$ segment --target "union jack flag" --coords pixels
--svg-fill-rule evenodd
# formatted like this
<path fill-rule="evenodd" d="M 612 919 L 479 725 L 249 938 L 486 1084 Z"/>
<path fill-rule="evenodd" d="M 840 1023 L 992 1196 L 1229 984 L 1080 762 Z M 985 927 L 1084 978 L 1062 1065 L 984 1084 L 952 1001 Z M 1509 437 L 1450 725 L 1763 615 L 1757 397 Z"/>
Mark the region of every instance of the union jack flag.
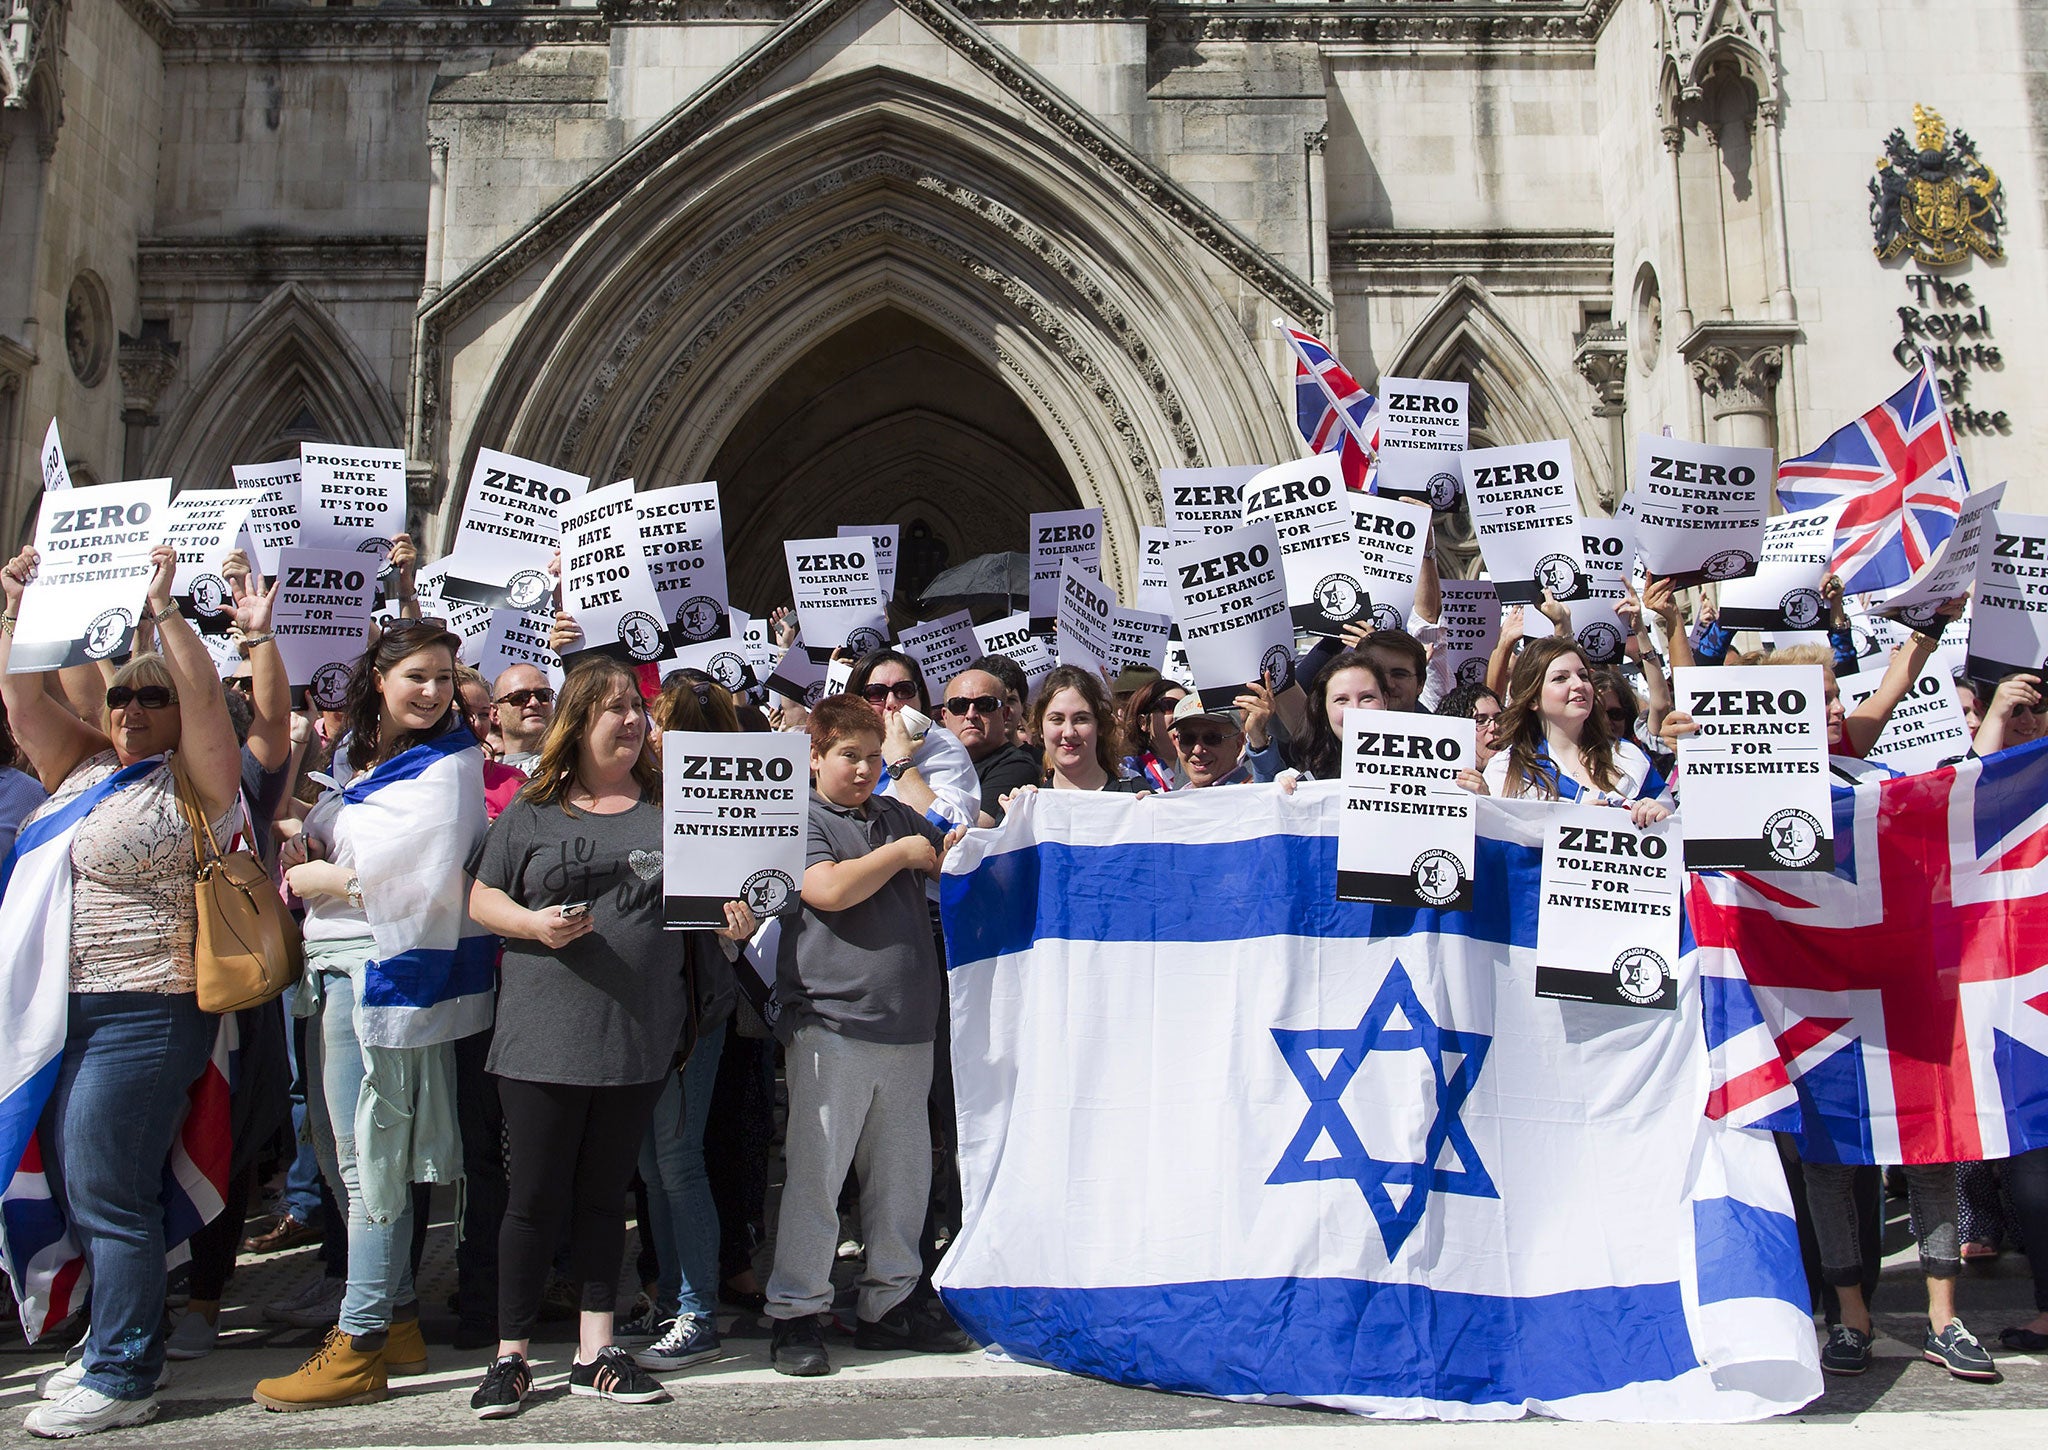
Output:
<path fill-rule="evenodd" d="M 1922 774 L 1834 790 L 1837 861 L 1834 873 L 1704 873 L 1690 879 L 1687 916 L 1698 950 L 1711 1069 L 1707 1116 L 1741 1126 L 1795 1132 L 1807 1162 L 1921 1164 L 2001 1158 L 2048 1143 L 2048 740 Z"/>
<path fill-rule="evenodd" d="M 1931 368 L 1924 366 L 1887 400 L 1831 435 L 1814 452 L 1779 464 L 1777 493 L 1787 511 L 1806 511 L 1843 498 L 1846 502 L 1836 528 L 1829 572 L 1841 575 L 1846 593 L 1855 594 L 1902 586 L 1932 562 L 1954 530 L 1968 484 Z"/>
<path fill-rule="evenodd" d="M 1380 437 L 1378 401 L 1341 365 L 1326 345 L 1309 333 L 1279 322 L 1295 357 L 1295 407 L 1298 432 L 1314 454 L 1338 452 L 1345 486 L 1355 491 L 1371 491 Z"/>

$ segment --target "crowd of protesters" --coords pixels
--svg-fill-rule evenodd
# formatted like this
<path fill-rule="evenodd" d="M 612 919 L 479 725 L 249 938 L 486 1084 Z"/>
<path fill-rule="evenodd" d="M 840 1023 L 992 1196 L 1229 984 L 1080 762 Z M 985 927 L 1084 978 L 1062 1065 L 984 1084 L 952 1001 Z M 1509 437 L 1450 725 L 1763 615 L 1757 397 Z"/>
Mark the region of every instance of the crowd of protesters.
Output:
<path fill-rule="evenodd" d="M 0 677 L 12 738 L 0 742 L 0 835 L 64 817 L 74 832 L 50 905 L 69 970 L 68 1036 L 41 1132 L 50 1188 L 83 1248 L 92 1283 L 74 1354 L 45 1378 L 28 1430 L 62 1437 L 146 1422 L 172 1362 L 209 1353 L 235 1258 L 319 1243 L 320 1273 L 265 1316 L 328 1334 L 305 1364 L 252 1390 L 273 1411 L 372 1404 L 429 1363 L 416 1289 L 430 1184 L 464 1179 L 454 1348 L 490 1354 L 471 1406 L 484 1419 L 517 1415 L 534 1387 L 526 1353 L 539 1321 L 554 1310 L 576 1316 L 570 1393 L 636 1405 L 670 1398 L 658 1376 L 718 1357 L 721 1313 L 766 1316 L 773 1368 L 793 1376 L 827 1374 L 844 1204 L 857 1203 L 862 1258 L 851 1328 L 859 1348 L 944 1353 L 972 1349 L 931 1285 L 960 1209 L 936 877 L 964 831 L 998 824 L 1029 790 L 1083 790 L 1146 798 L 1337 776 L 1347 711 L 1433 711 L 1475 719 L 1480 760 L 1460 781 L 1474 793 L 1611 804 L 1644 825 L 1671 813 L 1684 788 L 1672 751 L 1692 724 L 1672 703 L 1669 668 L 1697 663 L 1807 663 L 1824 670 L 1837 778 L 1883 773 L 1868 752 L 1936 645 L 1942 621 L 1898 647 L 1868 701 L 1844 713 L 1833 677 L 1858 656 L 1836 587 L 1829 643 L 1740 653 L 1700 600 L 1690 627 L 1667 580 L 1617 606 L 1630 642 L 1624 667 L 1589 662 L 1560 604 L 1539 605 L 1552 633 L 1524 639 L 1523 610 L 1509 610 L 1483 683 L 1453 684 L 1429 567 L 1406 629 L 1355 628 L 1219 707 L 1172 677 L 1058 666 L 1033 683 L 1013 660 L 989 655 L 941 683 L 896 648 L 851 659 L 845 691 L 805 704 L 575 653 L 559 686 L 530 664 L 485 679 L 461 663 L 462 640 L 418 611 L 413 547 L 399 538 L 386 588 L 393 615 L 354 664 L 342 710 L 295 709 L 269 622 L 273 594 L 238 556 L 226 571 L 241 665 L 226 682 L 170 592 L 176 554 L 160 549 L 132 654 L 120 665 Z M 772 1012 L 737 988 L 763 924 L 734 900 L 719 931 L 664 931 L 659 749 L 663 730 L 807 731 L 813 786 L 800 911 L 779 924 Z M 304 925 L 305 975 L 283 1000 L 241 1013 L 227 1207 L 192 1240 L 189 1298 L 168 1313 L 161 1181 L 183 1088 L 206 1064 L 217 1026 L 194 997 L 194 826 L 256 848 Z M 1913 1166 L 1902 1174 L 1929 1294 L 1924 1354 L 1961 1378 L 1991 1378 L 1992 1358 L 1956 1315 L 1961 1261 L 2023 1244 L 2033 1263 L 2039 1316 L 2000 1335 L 2013 1350 L 2048 1349 L 2048 1149 L 1998 1164 Z M 1847 1375 L 1869 1367 L 1885 1188 L 1882 1169 L 1800 1161 L 1782 1139 L 1816 1299 L 1830 1326 L 1822 1367 Z M 456 893 L 495 950 L 483 1015 L 412 1031 L 366 1000 L 365 968 L 397 891 Z M 2039 734 L 2039 678 L 1957 684 L 1983 754 Z M 759 1279 L 778 1061 L 788 1092 L 773 1266 Z M 27 549 L 0 570 L 0 669 L 36 555 Z M 452 757 L 461 779 L 440 795 L 379 791 Z M 640 1228 L 639 1302 L 617 1303 L 629 1207 Z M 261 1180 L 277 1185 L 273 1210 L 250 1222 Z M 554 643 L 573 650 L 581 631 L 563 614 Z"/>

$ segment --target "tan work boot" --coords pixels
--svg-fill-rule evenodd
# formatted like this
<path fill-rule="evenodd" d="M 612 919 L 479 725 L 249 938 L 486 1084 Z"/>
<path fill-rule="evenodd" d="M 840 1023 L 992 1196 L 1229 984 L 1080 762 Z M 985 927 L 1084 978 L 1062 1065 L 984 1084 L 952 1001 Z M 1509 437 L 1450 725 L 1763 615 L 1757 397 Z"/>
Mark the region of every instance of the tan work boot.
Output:
<path fill-rule="evenodd" d="M 409 1319 L 393 1321 L 390 1325 L 384 1351 L 384 1366 L 387 1376 L 418 1375 L 428 1371 L 428 1354 L 417 1317 Z"/>
<path fill-rule="evenodd" d="M 377 1403 L 388 1397 L 384 1334 L 352 1336 L 338 1327 L 331 1329 L 321 1347 L 294 1373 L 260 1381 L 253 1391 L 254 1401 L 274 1411 L 294 1411 Z"/>

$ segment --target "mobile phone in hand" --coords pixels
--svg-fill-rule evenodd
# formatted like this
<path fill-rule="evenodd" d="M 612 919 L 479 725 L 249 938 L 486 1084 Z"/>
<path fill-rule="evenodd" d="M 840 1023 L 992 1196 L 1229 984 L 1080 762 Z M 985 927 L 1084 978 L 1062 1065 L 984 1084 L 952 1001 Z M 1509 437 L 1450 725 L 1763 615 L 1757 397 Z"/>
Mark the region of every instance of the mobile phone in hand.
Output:
<path fill-rule="evenodd" d="M 587 901 L 562 904 L 559 909 L 561 917 L 566 920 L 571 920 L 587 916 L 591 910 L 591 903 Z"/>

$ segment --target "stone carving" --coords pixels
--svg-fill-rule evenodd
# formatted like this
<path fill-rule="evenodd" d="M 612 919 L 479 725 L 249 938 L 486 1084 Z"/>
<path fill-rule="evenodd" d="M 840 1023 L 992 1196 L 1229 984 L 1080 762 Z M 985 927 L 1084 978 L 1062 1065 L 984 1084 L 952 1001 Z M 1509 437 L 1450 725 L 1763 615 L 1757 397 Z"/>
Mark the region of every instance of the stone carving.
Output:
<path fill-rule="evenodd" d="M 1770 112 L 1766 118 L 1774 121 L 1779 103 L 1779 31 L 1776 8 L 1770 0 L 1660 0 L 1664 55 L 1671 65 L 1680 103 L 1698 102 L 1717 54 L 1730 46 L 1748 62 L 1745 68 L 1758 90 L 1760 106 Z"/>
<path fill-rule="evenodd" d="M 1551 0 L 1547 3 L 1519 3 L 1507 14 L 1500 5 L 1403 0 L 1369 0 L 1365 3 L 1315 5 L 1162 3 L 1152 8 L 1150 28 L 1153 44 L 1225 41 L 1263 41 L 1467 50 L 1476 46 L 1590 48 L 1615 6 L 1615 0 Z"/>
<path fill-rule="evenodd" d="M 156 404 L 176 371 L 181 344 L 169 337 L 167 325 L 145 322 L 141 336 L 120 335 L 116 363 L 122 384 L 124 412 L 140 415 L 153 415 Z"/>
<path fill-rule="evenodd" d="M 1625 324 L 1610 322 L 1597 322 L 1589 325 L 1581 338 L 1574 356 L 1574 366 L 1593 390 L 1597 399 L 1593 412 L 1596 417 L 1615 417 L 1623 415 L 1628 356 Z"/>
<path fill-rule="evenodd" d="M 1773 415 L 1775 408 L 1775 391 L 1784 365 L 1786 341 L 1771 339 L 1732 339 L 1708 342 L 1686 350 L 1692 379 L 1712 405 L 1712 416 L 1717 419 L 1736 414 Z"/>

